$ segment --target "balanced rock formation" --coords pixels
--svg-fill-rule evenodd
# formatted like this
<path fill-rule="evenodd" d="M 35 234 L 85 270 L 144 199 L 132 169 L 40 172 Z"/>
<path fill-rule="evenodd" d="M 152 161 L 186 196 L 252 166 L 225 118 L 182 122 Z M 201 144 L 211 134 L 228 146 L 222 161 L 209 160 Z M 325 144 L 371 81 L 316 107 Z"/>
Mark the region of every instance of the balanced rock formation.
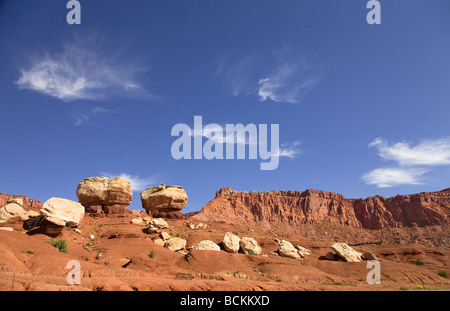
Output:
<path fill-rule="evenodd" d="M 149 188 L 142 192 L 141 195 L 142 207 L 146 210 L 148 214 L 154 217 L 175 218 L 182 218 L 182 208 L 186 207 L 187 203 L 188 197 L 183 187 L 179 186 L 161 185 L 160 186 Z"/>
<path fill-rule="evenodd" d="M 86 212 L 91 213 L 118 214 L 125 214 L 129 211 L 128 206 L 132 200 L 132 191 L 130 182 L 123 178 L 117 177 L 110 179 L 106 177 L 93 177 L 82 180 L 78 185 L 76 193 L 80 203 L 86 208 Z"/>
<path fill-rule="evenodd" d="M 354 228 L 379 229 L 385 228 L 425 226 L 450 224 L 450 188 L 436 192 L 427 192 L 410 195 L 400 195 L 390 198 L 384 198 L 379 196 L 362 199 L 346 199 L 340 194 L 315 190 L 297 191 L 243 192 L 235 191 L 230 188 L 223 188 L 216 192 L 216 197 L 207 204 L 193 217 L 198 219 L 217 220 L 225 220 L 239 222 L 261 222 L 287 224 L 291 227 L 301 224 L 309 224 L 326 223 L 350 226 Z"/>

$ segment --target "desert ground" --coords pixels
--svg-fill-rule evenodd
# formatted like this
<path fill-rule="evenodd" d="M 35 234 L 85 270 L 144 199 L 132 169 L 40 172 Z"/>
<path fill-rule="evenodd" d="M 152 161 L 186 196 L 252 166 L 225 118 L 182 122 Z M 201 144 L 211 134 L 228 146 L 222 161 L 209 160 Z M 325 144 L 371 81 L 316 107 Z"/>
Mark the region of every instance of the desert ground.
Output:
<path fill-rule="evenodd" d="M 140 217 L 144 219 L 150 218 L 143 212 L 131 211 L 125 215 L 112 216 L 87 214 L 78 228 L 65 228 L 54 237 L 39 230 L 25 230 L 21 221 L 10 224 L 14 231 L 0 230 L 0 290 L 5 291 L 225 291 L 351 291 L 450 290 L 450 280 L 442 276 L 442 271 L 449 272 L 450 254 L 448 247 L 427 243 L 426 239 L 412 240 L 407 238 L 411 235 L 410 228 L 387 229 L 367 231 L 367 235 L 380 242 L 354 243 L 353 231 L 346 232 L 346 226 L 330 228 L 304 225 L 304 232 L 283 234 L 267 230 L 261 226 L 251 227 L 226 221 L 201 221 L 192 216 L 179 219 L 167 219 L 168 228 L 150 233 L 146 220 L 138 224 L 131 221 Z M 326 260 L 326 254 L 333 251 L 330 246 L 335 242 L 349 243 L 353 249 L 359 252 L 371 252 L 381 264 L 381 284 L 368 284 L 366 278 L 368 273 L 367 262 L 346 262 L 342 260 Z M 226 232 L 232 232 L 241 237 L 252 237 L 258 242 L 262 250 L 260 255 L 227 252 L 223 250 L 222 241 Z M 299 259 L 283 257 L 277 253 L 279 239 L 289 240 L 293 245 L 300 245 L 310 250 L 311 254 Z M 186 247 L 181 251 L 172 251 L 154 241 L 159 240 L 162 232 L 171 236 L 186 239 Z M 81 271 L 80 284 L 68 284 L 67 275 L 73 267 L 66 267 L 70 260 L 80 261 Z M 210 240 L 222 247 L 221 251 L 192 249 L 202 240 Z M 426 228 L 428 235 L 448 236 L 448 228 L 443 225 Z M 51 240 L 66 240 L 67 252 L 62 252 L 50 244 Z"/>

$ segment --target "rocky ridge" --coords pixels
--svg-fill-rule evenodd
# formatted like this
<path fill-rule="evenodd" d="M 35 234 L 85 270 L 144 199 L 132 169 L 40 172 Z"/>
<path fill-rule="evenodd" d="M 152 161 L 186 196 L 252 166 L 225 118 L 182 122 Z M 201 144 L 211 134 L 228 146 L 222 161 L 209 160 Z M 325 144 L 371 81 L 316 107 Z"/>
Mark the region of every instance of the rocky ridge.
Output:
<path fill-rule="evenodd" d="M 241 220 L 253 222 L 286 223 L 290 225 L 326 223 L 345 225 L 355 228 L 374 229 L 409 227 L 419 227 L 448 224 L 450 212 L 450 189 L 434 192 L 426 192 L 409 195 L 400 195 L 390 198 L 384 198 L 380 196 L 370 197 L 363 199 L 348 199 L 341 195 L 336 193 L 313 190 L 299 191 L 241 192 L 228 188 L 223 188 L 216 192 L 216 197 L 201 209 L 195 218 L 218 219 L 224 219 Z"/>

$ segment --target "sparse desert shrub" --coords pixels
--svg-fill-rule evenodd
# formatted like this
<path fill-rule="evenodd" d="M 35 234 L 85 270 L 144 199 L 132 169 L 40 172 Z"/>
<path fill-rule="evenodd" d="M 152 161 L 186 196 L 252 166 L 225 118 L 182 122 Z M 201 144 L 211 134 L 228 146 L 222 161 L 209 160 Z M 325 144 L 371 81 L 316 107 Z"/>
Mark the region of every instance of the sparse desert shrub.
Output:
<path fill-rule="evenodd" d="M 151 258 L 154 258 L 155 256 L 155 252 L 152 250 L 148 256 Z"/>
<path fill-rule="evenodd" d="M 438 274 L 440 276 L 447 279 L 448 277 L 448 276 L 447 272 L 443 270 L 444 271 L 439 271 Z"/>
<path fill-rule="evenodd" d="M 416 261 L 416 265 L 424 265 L 424 263 L 421 259 L 417 259 Z"/>
<path fill-rule="evenodd" d="M 337 281 L 326 280 L 322 280 L 320 283 L 324 285 L 342 285 L 345 284 L 341 281 L 335 280 Z"/>
<path fill-rule="evenodd" d="M 68 253 L 67 243 L 66 240 L 62 239 L 58 240 L 54 240 L 46 241 L 44 242 L 47 243 L 51 245 L 59 250 L 59 252 Z"/>
<path fill-rule="evenodd" d="M 382 240 L 374 242 L 374 244 L 378 245 L 382 245 L 383 241 L 382 243 Z"/>
<path fill-rule="evenodd" d="M 255 254 L 253 250 L 246 250 L 246 254 L 250 255 L 254 255 Z"/>
<path fill-rule="evenodd" d="M 401 240 L 400 239 L 396 239 L 395 238 L 394 243 L 400 245 L 401 244 Z"/>
<path fill-rule="evenodd" d="M 411 290 L 408 288 L 410 287 L 405 286 L 403 286 L 399 289 L 405 291 Z"/>
<path fill-rule="evenodd" d="M 416 289 L 418 290 L 422 290 L 425 288 L 421 285 L 417 285 Z"/>

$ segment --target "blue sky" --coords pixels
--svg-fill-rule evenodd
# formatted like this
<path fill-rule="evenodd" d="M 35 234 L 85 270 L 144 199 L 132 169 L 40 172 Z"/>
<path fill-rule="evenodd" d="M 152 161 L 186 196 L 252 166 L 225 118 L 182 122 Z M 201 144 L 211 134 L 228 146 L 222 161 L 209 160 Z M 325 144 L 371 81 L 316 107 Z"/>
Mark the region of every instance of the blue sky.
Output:
<path fill-rule="evenodd" d="M 235 1 L 177 0 L 167 1 L 81 0 L 81 25 L 68 25 L 66 1 L 0 1 L 0 142 L 0 192 L 23 194 L 44 201 L 53 196 L 76 200 L 75 190 L 79 181 L 90 176 L 124 176 L 133 182 L 134 194 L 131 209 L 141 208 L 139 192 L 160 183 L 184 186 L 189 197 L 186 212 L 198 210 L 214 197 L 216 190 L 226 186 L 243 191 L 318 189 L 340 193 L 347 197 L 357 198 L 377 195 L 389 196 L 450 188 L 450 2 L 445 0 L 381 0 L 381 25 L 370 25 L 365 21 L 368 10 L 364 0 L 279 1 L 257 0 Z M 194 116 L 203 116 L 203 124 L 279 124 L 281 153 L 278 169 L 269 171 L 260 170 L 260 159 L 222 160 L 176 160 L 171 156 L 172 127 L 181 122 L 193 127 Z"/>

